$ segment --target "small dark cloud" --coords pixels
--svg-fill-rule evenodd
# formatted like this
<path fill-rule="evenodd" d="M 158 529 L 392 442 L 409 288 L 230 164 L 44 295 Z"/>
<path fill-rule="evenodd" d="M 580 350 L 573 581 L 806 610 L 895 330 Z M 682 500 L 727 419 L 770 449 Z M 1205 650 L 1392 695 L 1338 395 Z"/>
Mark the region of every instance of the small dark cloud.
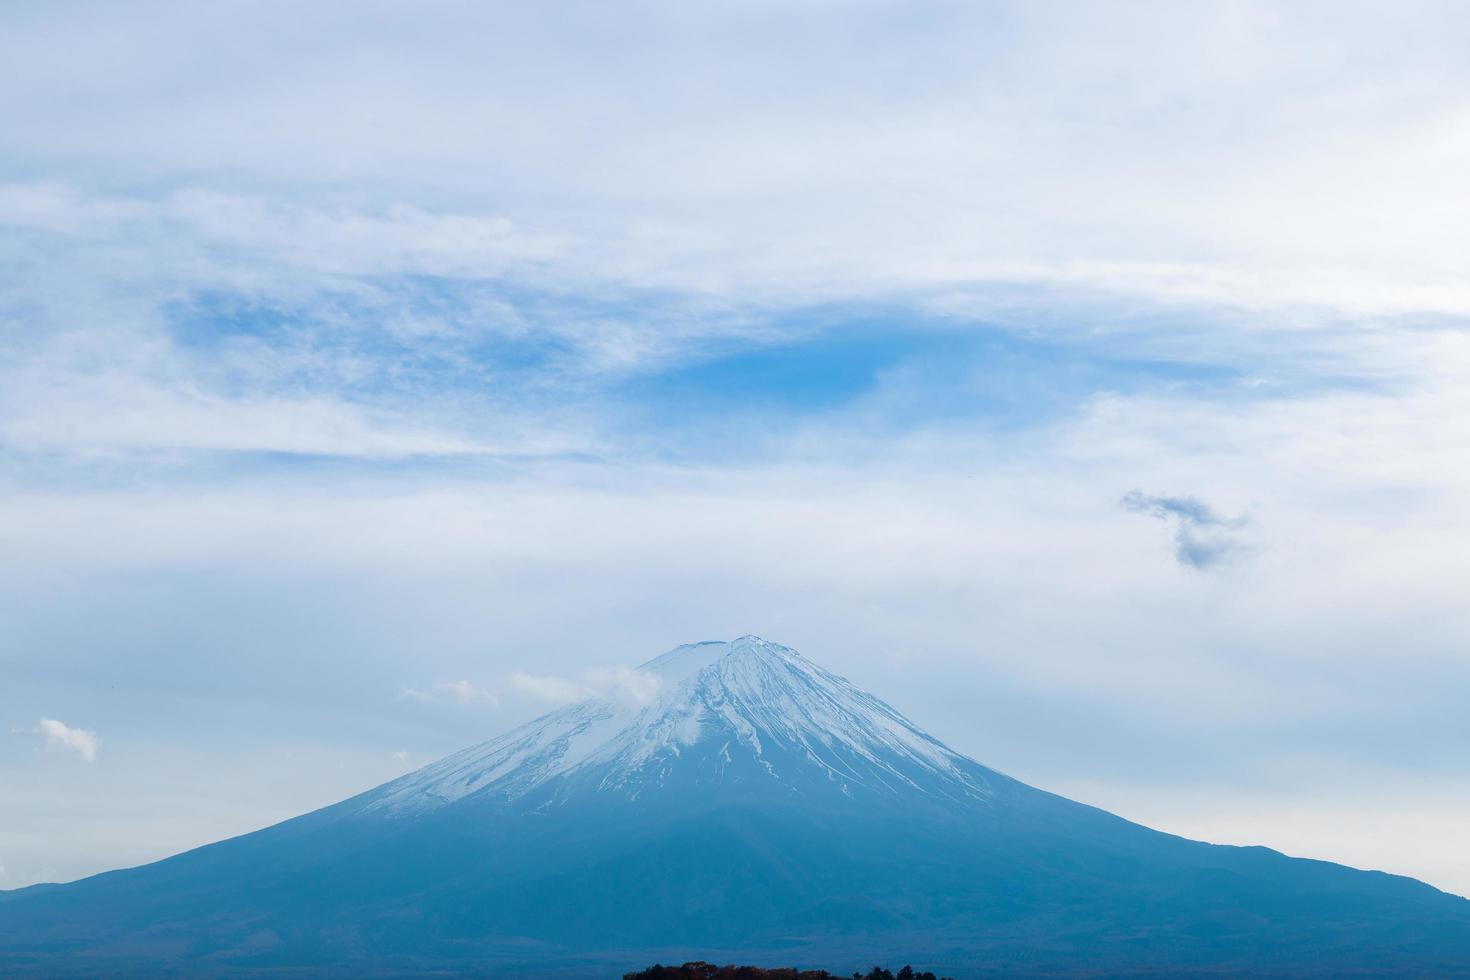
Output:
<path fill-rule="evenodd" d="M 1181 564 L 1197 569 L 1205 569 L 1215 566 L 1243 548 L 1234 533 L 1245 525 L 1246 517 L 1227 518 L 1218 514 L 1205 503 L 1192 496 L 1154 496 L 1135 489 L 1122 498 L 1121 505 L 1130 512 L 1146 514 L 1173 524 L 1175 529 L 1175 556 Z"/>

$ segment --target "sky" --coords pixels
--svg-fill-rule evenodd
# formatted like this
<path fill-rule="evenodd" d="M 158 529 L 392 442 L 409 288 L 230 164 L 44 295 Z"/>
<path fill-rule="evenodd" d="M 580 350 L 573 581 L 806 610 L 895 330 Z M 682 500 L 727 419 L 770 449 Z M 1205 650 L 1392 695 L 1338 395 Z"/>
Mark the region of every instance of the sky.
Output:
<path fill-rule="evenodd" d="M 735 2 L 302 4 L 11 3 L 0 12 L 0 889 L 150 861 L 334 802 L 584 695 L 628 682 L 629 668 L 683 642 L 755 634 L 789 645 L 883 698 L 953 747 L 1016 777 L 1174 833 L 1399 872 L 1469 895 L 1470 701 L 1470 229 L 1470 12 L 1460 3 Z"/>

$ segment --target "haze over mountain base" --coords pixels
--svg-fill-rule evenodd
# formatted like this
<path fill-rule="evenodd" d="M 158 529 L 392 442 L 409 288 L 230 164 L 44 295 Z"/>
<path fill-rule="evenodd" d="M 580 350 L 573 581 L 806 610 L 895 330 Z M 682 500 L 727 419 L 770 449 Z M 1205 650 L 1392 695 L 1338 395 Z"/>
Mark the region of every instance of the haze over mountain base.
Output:
<path fill-rule="evenodd" d="M 611 976 L 658 961 L 704 960 L 809 964 L 847 972 L 880 961 L 916 961 L 951 974 L 1212 972 L 1295 975 L 1358 972 L 1412 975 L 1470 973 L 1470 903 L 1411 879 L 1293 858 L 1264 849 L 1209 845 L 1162 834 L 1020 783 L 948 749 L 887 705 L 783 646 L 748 637 L 681 647 L 644 665 L 627 699 L 576 704 L 330 808 L 147 866 L 75 882 L 0 894 L 0 967 L 10 973 L 95 974 L 301 973 L 359 975 L 500 970 L 518 975 Z"/>

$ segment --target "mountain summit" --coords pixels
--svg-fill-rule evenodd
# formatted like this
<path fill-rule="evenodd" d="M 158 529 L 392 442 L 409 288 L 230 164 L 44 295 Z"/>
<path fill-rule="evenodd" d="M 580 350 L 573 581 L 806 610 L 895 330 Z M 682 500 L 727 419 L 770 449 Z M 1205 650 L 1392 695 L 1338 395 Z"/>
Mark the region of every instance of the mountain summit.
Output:
<path fill-rule="evenodd" d="M 974 766 L 882 702 L 784 646 L 749 635 L 729 642 L 712 641 L 682 646 L 642 665 L 620 696 L 575 704 L 427 767 L 370 793 L 363 808 L 391 815 L 418 814 L 472 797 L 492 799 L 513 807 L 565 806 L 588 794 L 607 794 L 634 801 L 653 795 L 719 795 L 736 802 L 785 796 L 810 802 L 835 793 L 851 798 L 918 794 L 956 801 L 984 799 L 989 788 Z"/>
<path fill-rule="evenodd" d="M 1470 903 L 1412 880 L 1248 848 L 1215 846 L 1162 834 L 1021 783 L 949 749 L 885 703 L 784 646 L 750 637 L 682 646 L 620 675 L 613 694 L 572 705 L 332 807 L 148 866 L 0 895 L 0 971 L 45 974 L 451 974 L 606 977 L 657 960 L 707 959 L 804 961 L 850 968 L 875 960 L 916 961 L 958 976 L 1041 973 L 1456 974 L 1470 964 Z"/>

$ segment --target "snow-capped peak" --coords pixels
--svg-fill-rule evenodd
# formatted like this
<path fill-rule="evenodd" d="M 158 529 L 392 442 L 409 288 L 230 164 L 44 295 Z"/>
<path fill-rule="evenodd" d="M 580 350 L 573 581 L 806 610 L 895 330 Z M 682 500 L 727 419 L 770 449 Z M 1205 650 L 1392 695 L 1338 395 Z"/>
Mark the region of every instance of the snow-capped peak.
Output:
<path fill-rule="evenodd" d="M 753 797 L 762 793 L 893 793 L 912 791 L 948 798 L 984 798 L 988 793 L 980 768 L 927 735 L 886 704 L 788 648 L 752 635 L 729 641 L 709 641 L 681 646 L 636 668 L 650 683 L 637 685 L 639 698 L 594 698 L 554 712 L 488 742 L 459 752 L 370 793 L 363 808 L 401 815 L 422 812 L 472 797 L 511 802 L 534 796 L 544 805 L 561 803 L 583 792 L 612 793 L 634 800 L 676 785 Z"/>

